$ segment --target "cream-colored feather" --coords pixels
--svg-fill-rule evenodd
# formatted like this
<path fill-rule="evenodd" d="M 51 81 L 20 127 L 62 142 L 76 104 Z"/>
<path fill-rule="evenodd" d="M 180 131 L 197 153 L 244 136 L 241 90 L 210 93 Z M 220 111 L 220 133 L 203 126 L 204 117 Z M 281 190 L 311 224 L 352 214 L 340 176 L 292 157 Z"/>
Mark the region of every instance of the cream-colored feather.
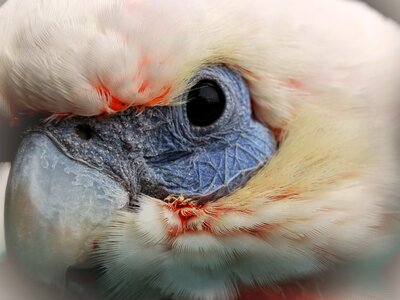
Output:
<path fill-rule="evenodd" d="M 242 286 L 270 285 L 285 280 L 295 280 L 330 268 L 338 263 L 379 253 L 381 241 L 394 241 L 398 212 L 395 203 L 397 173 L 399 165 L 396 159 L 395 132 L 399 104 L 400 56 L 400 31 L 398 26 L 361 3 L 343 0 L 257 0 L 249 2 L 238 0 L 144 0 L 35 1 L 9 0 L 0 10 L 0 111 L 9 117 L 19 110 L 47 111 L 57 115 L 93 115 L 114 113 L 129 107 L 173 104 L 174 97 L 184 91 L 186 83 L 197 70 L 206 64 L 223 63 L 239 71 L 250 87 L 254 112 L 263 123 L 279 132 L 280 149 L 271 161 L 242 189 L 215 202 L 199 206 L 184 198 L 156 199 L 143 196 L 138 214 L 119 213 L 98 240 L 99 246 L 96 257 L 108 270 L 104 279 L 115 297 L 144 299 L 173 294 L 180 299 L 226 299 L 236 297 Z M 191 216 L 190 222 L 182 222 L 181 216 Z M 174 203 L 180 203 L 183 209 L 175 209 Z"/>
<path fill-rule="evenodd" d="M 134 295 L 165 288 L 165 293 L 179 293 L 185 299 L 228 299 L 234 296 L 239 282 L 249 285 L 270 285 L 276 282 L 299 278 L 329 268 L 336 263 L 373 253 L 366 250 L 379 245 L 384 236 L 389 237 L 392 233 L 386 226 L 390 219 L 395 220 L 388 210 L 393 200 L 381 194 L 381 190 L 389 187 L 379 177 L 392 175 L 381 169 L 376 149 L 368 140 L 369 132 L 363 130 L 362 124 L 353 113 L 328 111 L 309 107 L 295 117 L 288 129 L 286 138 L 281 148 L 272 161 L 241 189 L 231 195 L 200 207 L 194 205 L 177 210 L 163 201 L 142 196 L 140 214 L 120 213 L 102 237 L 98 257 L 107 270 L 108 284 L 117 291 Z M 179 218 L 183 215 L 196 216 L 183 224 Z M 129 262 L 141 260 L 143 268 Z M 124 287 L 126 280 L 130 283 L 128 292 Z M 119 272 L 122 266 L 129 269 Z M 175 200 L 184 203 L 185 199 Z"/>
<path fill-rule="evenodd" d="M 239 69 L 250 84 L 253 98 L 260 106 L 259 115 L 271 125 L 280 126 L 288 119 L 293 109 L 305 102 L 319 102 L 324 97 L 344 99 L 353 105 L 376 106 L 381 107 L 391 99 L 395 81 L 398 77 L 399 52 L 400 46 L 398 27 L 360 3 L 340 0 L 270 1 L 253 1 L 251 6 L 242 1 L 217 1 L 179 0 L 171 1 L 105 0 L 41 2 L 9 0 L 0 10 L 2 46 L 0 52 L 0 62 L 4 65 L 1 76 L 4 114 L 9 111 L 7 107 L 49 111 L 60 114 L 93 115 L 125 108 L 119 102 L 129 105 L 144 104 L 166 93 L 165 101 L 172 101 L 174 95 L 179 94 L 192 73 L 205 63 L 225 63 Z"/>

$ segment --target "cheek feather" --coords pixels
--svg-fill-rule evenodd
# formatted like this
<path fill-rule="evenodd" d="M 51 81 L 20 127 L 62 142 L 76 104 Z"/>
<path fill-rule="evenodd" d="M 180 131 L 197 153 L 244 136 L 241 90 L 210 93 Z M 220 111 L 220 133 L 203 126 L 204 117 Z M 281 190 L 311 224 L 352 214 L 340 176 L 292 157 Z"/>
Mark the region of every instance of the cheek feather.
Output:
<path fill-rule="evenodd" d="M 283 80 L 284 84 L 284 86 L 288 87 L 290 89 L 301 91 L 305 91 L 305 87 L 304 83 L 300 80 L 293 78 L 287 78 Z"/>
<path fill-rule="evenodd" d="M 162 214 L 167 225 L 167 229 L 168 235 L 172 238 L 189 233 L 208 233 L 218 235 L 218 231 L 214 225 L 219 222 L 222 217 L 232 213 L 237 214 L 251 214 L 251 210 L 230 207 L 227 205 L 220 205 L 217 203 L 212 203 L 200 204 L 190 199 L 186 199 L 182 196 L 177 197 L 169 196 L 162 204 Z"/>
<path fill-rule="evenodd" d="M 103 99 L 105 103 L 105 105 L 103 109 L 103 113 L 107 113 L 111 110 L 114 112 L 120 112 L 125 110 L 129 108 L 129 105 L 121 100 L 115 96 L 112 95 L 110 91 L 106 86 L 102 85 L 95 87 L 95 89 L 101 99 Z"/>
<path fill-rule="evenodd" d="M 163 92 L 158 96 L 144 103 L 143 106 L 146 107 L 161 105 L 164 106 L 169 104 L 169 100 L 166 97 L 170 92 L 172 88 L 171 86 L 166 86 L 163 88 Z"/>
<path fill-rule="evenodd" d="M 171 238 L 191 233 L 207 233 L 218 236 L 229 236 L 239 234 L 246 234 L 256 236 L 267 235 L 282 226 L 300 223 L 309 224 L 325 210 L 329 211 L 336 206 L 340 207 L 340 201 L 324 201 L 321 197 L 325 192 L 336 189 L 344 182 L 350 181 L 364 173 L 365 161 L 374 162 L 370 156 L 371 152 L 364 139 L 364 132 L 359 128 L 357 120 L 335 119 L 320 110 L 314 112 L 310 109 L 306 111 L 305 115 L 300 113 L 298 117 L 289 127 L 281 147 L 275 157 L 241 189 L 217 201 L 204 204 L 199 204 L 183 197 L 169 197 L 163 201 L 148 197 L 141 199 L 143 210 L 139 215 L 154 215 L 158 220 L 160 233 Z M 304 209 L 297 211 L 301 207 L 306 205 L 306 201 L 313 210 Z M 302 226 L 298 225 L 296 230 L 301 230 Z M 321 213 L 315 214 L 319 209 Z M 151 207 L 151 212 L 146 210 Z"/>
<path fill-rule="evenodd" d="M 294 222 L 307 224 L 320 215 L 312 213 L 316 207 L 321 207 L 321 211 L 326 206 L 328 211 L 336 205 L 317 199 L 325 192 L 334 190 L 344 182 L 352 180 L 364 172 L 364 161 L 372 162 L 371 153 L 363 132 L 359 127 L 360 123 L 351 116 L 349 121 L 343 114 L 340 120 L 332 118 L 331 114 L 319 109 L 314 112 L 311 108 L 298 114 L 285 133 L 285 138 L 279 151 L 272 160 L 241 189 L 215 202 L 209 202 L 205 204 L 199 204 L 183 197 L 170 197 L 163 201 L 158 202 L 160 215 L 165 222 L 166 234 L 171 238 L 191 233 L 207 233 L 217 236 L 247 235 L 258 236 L 266 236 L 273 231 Z M 294 208 L 302 205 L 303 201 L 310 201 L 310 205 L 315 207 L 311 212 L 304 211 L 294 214 Z M 297 230 L 301 229 L 303 225 L 297 225 Z"/>
<path fill-rule="evenodd" d="M 248 69 L 243 67 L 240 67 L 238 68 L 241 72 L 246 78 L 247 80 L 251 81 L 255 81 L 255 82 L 260 80 L 261 78 L 261 77 L 257 75 L 253 72 Z"/>
<path fill-rule="evenodd" d="M 372 175 L 383 176 L 378 172 L 374 172 L 376 141 L 370 139 L 371 129 L 366 133 L 364 117 L 338 110 L 332 105 L 327 109 L 310 106 L 298 112 L 283 133 L 284 138 L 277 153 L 244 187 L 225 197 L 203 204 L 180 197 L 168 197 L 164 201 L 146 196 L 139 197 L 140 209 L 134 213 L 120 211 L 98 239 L 100 247 L 95 250 L 99 262 L 108 269 L 103 280 L 112 287 L 126 280 L 134 282 L 147 274 L 153 278 L 148 286 L 165 289 L 166 293 L 182 292 L 186 299 L 199 295 L 205 298 L 204 289 L 205 285 L 215 296 L 227 291 L 236 295 L 238 285 L 242 284 L 249 289 L 236 299 L 254 299 L 260 298 L 285 299 L 294 295 L 299 299 L 315 299 L 312 288 L 303 293 L 291 286 L 284 286 L 277 292 L 269 290 L 258 291 L 250 288 L 270 285 L 307 276 L 328 268 L 334 263 L 352 257 L 356 257 L 374 241 L 381 219 L 382 202 L 377 195 Z M 121 275 L 118 271 L 121 266 L 127 266 L 133 270 Z M 230 295 L 225 297 L 217 296 L 211 299 L 235 299 Z M 142 270 L 136 265 L 137 261 L 146 263 Z"/>
<path fill-rule="evenodd" d="M 103 85 L 101 85 L 94 88 L 97 93 L 104 103 L 104 108 L 103 106 L 102 112 L 106 114 L 111 113 L 120 112 L 124 111 L 128 109 L 132 106 L 128 101 L 124 101 L 117 97 L 111 94 L 110 89 Z M 172 88 L 171 86 L 167 86 L 162 88 L 162 92 L 157 96 L 138 106 L 141 107 L 146 107 L 163 105 L 168 105 L 169 101 L 166 97 L 170 92 Z M 144 93 L 150 84 L 148 81 L 143 81 L 139 88 L 138 93 Z"/>
<path fill-rule="evenodd" d="M 144 1 L 142 0 L 132 0 L 127 2 L 127 8 L 129 12 L 133 12 L 134 10 L 138 8 L 138 6 Z"/>
<path fill-rule="evenodd" d="M 143 80 L 138 90 L 138 93 L 142 93 L 146 91 L 146 90 L 149 86 L 149 84 L 150 84 L 148 80 Z"/>

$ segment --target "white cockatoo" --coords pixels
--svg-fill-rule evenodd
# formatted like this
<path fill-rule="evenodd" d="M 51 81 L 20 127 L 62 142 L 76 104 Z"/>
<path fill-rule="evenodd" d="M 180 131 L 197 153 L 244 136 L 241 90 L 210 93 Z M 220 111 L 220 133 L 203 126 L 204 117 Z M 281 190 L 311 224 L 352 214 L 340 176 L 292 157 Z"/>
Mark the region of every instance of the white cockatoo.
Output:
<path fill-rule="evenodd" d="M 398 25 L 359 2 L 343 0 L 217 0 L 8 0 L 0 9 L 0 113 L 12 122 L 31 112 L 47 113 L 50 121 L 29 131 L 10 170 L 10 164 L 1 165 L 0 197 L 5 198 L 5 233 L 8 254 L 36 280 L 60 288 L 68 285 L 77 292 L 88 289 L 97 296 L 118 299 L 315 299 L 353 295 L 383 298 L 394 293 L 386 279 L 378 289 L 365 275 L 378 257 L 395 257 L 398 226 L 398 162 L 396 149 L 400 104 L 400 30 Z M 101 273 L 89 284 L 75 276 L 90 269 Z"/>

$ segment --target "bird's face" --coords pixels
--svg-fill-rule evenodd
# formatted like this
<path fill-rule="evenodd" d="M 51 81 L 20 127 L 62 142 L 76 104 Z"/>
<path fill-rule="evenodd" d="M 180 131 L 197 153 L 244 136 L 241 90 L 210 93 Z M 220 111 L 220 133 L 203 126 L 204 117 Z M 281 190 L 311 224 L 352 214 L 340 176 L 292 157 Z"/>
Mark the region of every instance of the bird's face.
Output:
<path fill-rule="evenodd" d="M 321 13 L 310 18 L 308 8 L 293 1 L 256 1 L 251 8 L 241 1 L 175 1 L 173 7 L 161 1 L 118 1 L 112 5 L 90 0 L 81 10 L 79 0 L 50 6 L 48 20 L 26 25 L 28 34 L 14 41 L 10 47 L 15 55 L 7 63 L 11 75 L 7 82 L 13 106 L 48 111 L 66 118 L 31 129 L 23 141 L 12 169 L 8 185 L 6 215 L 8 247 L 25 268 L 42 281 L 62 286 L 69 280 L 68 272 L 83 268 L 98 268 L 101 292 L 124 299 L 168 297 L 186 299 L 223 299 L 236 297 L 241 289 L 293 280 L 328 269 L 339 262 L 363 255 L 376 244 L 375 236 L 387 234 L 394 215 L 390 210 L 394 159 L 389 106 L 394 105 L 394 66 L 387 58 L 395 60 L 400 44 L 395 27 L 359 5 L 340 1 L 309 1 Z M 387 48 L 367 51 L 376 41 L 378 33 L 384 32 L 382 42 Z M 368 26 L 356 18 L 361 15 L 367 19 Z M 43 48 L 54 50 L 43 56 Z M 69 38 L 67 45 L 60 37 Z M 90 11 L 92 18 L 83 17 Z"/>
<path fill-rule="evenodd" d="M 161 207 L 164 211 L 157 222 L 165 220 L 163 232 L 157 232 L 154 216 L 149 218 L 144 225 L 155 230 L 154 234 L 175 238 L 187 232 L 207 232 L 214 226 L 206 216 L 218 219 L 218 212 L 207 211 L 210 204 L 242 187 L 271 157 L 276 149 L 275 138 L 268 128 L 253 119 L 248 88 L 239 74 L 223 66 L 204 68 L 198 72 L 179 101 L 185 104 L 167 107 L 149 108 L 142 111 L 131 109 L 110 117 L 92 118 L 76 117 L 32 129 L 23 142 L 13 168 L 9 189 L 9 206 L 7 214 L 10 222 L 11 243 L 16 246 L 15 253 L 37 272 L 39 267 L 47 278 L 49 270 L 62 272 L 77 259 L 83 249 L 93 246 L 97 238 L 95 234 L 119 211 L 124 211 L 136 217 L 143 212 L 145 201 Z M 159 241 L 153 241 L 155 247 L 165 243 Z M 60 259 L 63 255 L 67 260 Z"/>

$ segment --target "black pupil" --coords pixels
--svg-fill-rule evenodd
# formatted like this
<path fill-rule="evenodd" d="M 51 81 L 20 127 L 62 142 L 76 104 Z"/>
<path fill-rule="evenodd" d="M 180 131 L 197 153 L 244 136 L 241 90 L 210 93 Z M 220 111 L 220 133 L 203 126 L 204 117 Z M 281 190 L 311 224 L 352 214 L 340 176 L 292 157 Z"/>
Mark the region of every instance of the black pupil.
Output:
<path fill-rule="evenodd" d="M 226 101 L 224 93 L 219 85 L 215 81 L 209 80 L 200 80 L 190 91 L 188 97 L 189 102 L 187 104 L 187 115 L 189 120 L 193 125 L 202 127 L 211 125 L 219 119 L 223 113 L 226 105 Z"/>

